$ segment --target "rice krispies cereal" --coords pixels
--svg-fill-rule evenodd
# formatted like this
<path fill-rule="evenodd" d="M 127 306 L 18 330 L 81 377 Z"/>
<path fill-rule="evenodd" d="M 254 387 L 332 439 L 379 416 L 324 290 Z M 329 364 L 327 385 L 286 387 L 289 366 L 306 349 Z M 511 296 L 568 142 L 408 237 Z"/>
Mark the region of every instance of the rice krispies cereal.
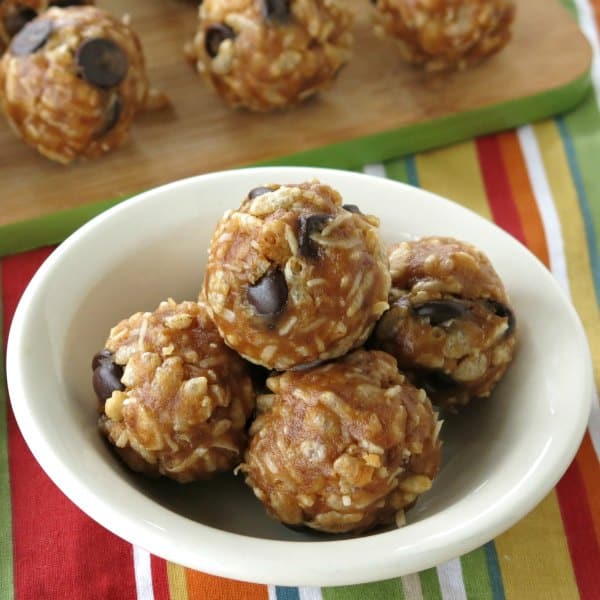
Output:
<path fill-rule="evenodd" d="M 389 37 L 396 41 L 402 57 L 410 63 L 421 66 L 430 71 L 466 68 L 501 50 L 510 41 L 512 24 L 515 14 L 515 4 L 513 0 L 374 0 L 376 21 L 375 31 L 381 37 Z"/>
<path fill-rule="evenodd" d="M 379 317 L 387 309 L 390 278 L 387 256 L 378 232 L 378 219 L 364 215 L 354 206 L 343 206 L 340 193 L 316 180 L 299 184 L 264 186 L 251 190 L 239 209 L 227 212 L 218 224 L 211 242 L 203 290 L 212 316 L 226 343 L 250 361 L 272 369 L 283 370 L 307 365 L 340 356 L 359 346 L 366 340 Z"/>
<path fill-rule="evenodd" d="M 377 525 L 404 524 L 404 510 L 413 505 L 419 495 L 429 490 L 439 469 L 441 445 L 438 436 L 441 425 L 424 391 L 413 387 L 397 369 L 395 361 L 388 353 L 358 350 L 340 359 L 305 371 L 289 372 L 269 378 L 267 384 L 272 393 L 258 396 L 259 414 L 250 429 L 251 441 L 240 469 L 270 515 L 291 526 L 302 526 L 333 533 L 364 531 Z"/>
<path fill-rule="evenodd" d="M 389 252 L 392 286 L 390 297 L 390 308 L 378 323 L 370 342 L 371 346 L 391 353 L 397 360 L 400 368 L 406 370 L 414 382 L 425 389 L 434 403 L 447 408 L 454 408 L 468 403 L 471 398 L 488 396 L 506 371 L 513 357 L 517 334 L 515 317 L 503 284 L 488 258 L 479 250 L 470 244 L 448 237 L 427 237 L 414 241 L 404 242 L 391 247 Z"/>
<path fill-rule="evenodd" d="M 351 25 L 353 20 L 351 12 L 336 0 L 204 0 L 199 9 L 199 21 L 197 34 L 186 50 L 201 76 L 232 107 L 244 107 L 257 111 L 266 111 L 289 106 L 307 98 L 330 83 L 349 58 L 352 41 Z"/>
<path fill-rule="evenodd" d="M 0 106 L 16 134 L 46 157 L 61 163 L 68 163 L 81 156 L 91 158 L 99 156 L 121 145 L 126 141 L 131 123 L 136 113 L 145 106 L 148 95 L 148 83 L 141 43 L 132 29 L 105 11 L 93 6 L 80 6 L 64 8 L 51 8 L 27 24 L 14 38 L 0 61 Z"/>
<path fill-rule="evenodd" d="M 246 442 L 245 425 L 254 408 L 255 395 L 246 363 L 223 343 L 203 304 L 192 302 L 177 303 L 171 299 L 161 303 L 155 312 L 137 313 L 113 327 L 103 350 L 94 357 L 94 388 L 100 402 L 99 428 L 128 466 L 134 470 L 153 476 L 164 475 L 180 482 L 187 482 L 212 476 L 215 472 L 231 469 L 241 461 Z"/>

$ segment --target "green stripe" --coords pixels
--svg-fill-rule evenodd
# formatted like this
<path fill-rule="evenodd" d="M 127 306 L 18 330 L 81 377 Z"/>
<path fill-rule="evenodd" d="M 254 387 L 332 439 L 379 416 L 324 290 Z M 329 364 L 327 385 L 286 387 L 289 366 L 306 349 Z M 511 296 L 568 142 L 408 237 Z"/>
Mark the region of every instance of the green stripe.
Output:
<path fill-rule="evenodd" d="M 419 573 L 421 583 L 422 593 L 424 600 L 442 600 L 442 596 L 437 571 L 435 568 L 431 568 Z"/>
<path fill-rule="evenodd" d="M 409 183 L 409 173 L 407 159 L 399 158 L 387 160 L 384 164 L 385 171 L 388 178 L 405 183 Z"/>
<path fill-rule="evenodd" d="M 322 594 L 323 600 L 404 600 L 404 594 L 401 579 L 395 578 L 390 580 L 360 585 L 322 588 Z"/>
<path fill-rule="evenodd" d="M 460 558 L 463 574 L 463 580 L 467 598 L 475 600 L 494 600 L 488 569 L 486 553 L 484 548 L 482 547 L 465 555 Z"/>
<path fill-rule="evenodd" d="M 15 254 L 39 247 L 58 243 L 62 241 L 82 225 L 93 217 L 125 198 L 120 198 L 77 207 L 36 218 L 11 224 L 0 226 L 0 257 L 10 254 Z"/>
<path fill-rule="evenodd" d="M 7 396 L 4 364 L 3 339 L 3 313 L 1 277 L 2 264 L 0 260 L 0 365 L 3 365 L 0 369 L 0 525 L 0 598 L 8 600 L 12 598 L 14 593 L 13 574 L 12 519 L 8 454 Z"/>
<path fill-rule="evenodd" d="M 565 123 L 564 119 L 560 118 L 556 121 L 563 143 L 571 172 L 571 176 L 576 189 L 581 212 L 584 222 L 585 235 L 597 303 L 600 303 L 600 256 L 598 250 L 598 237 L 596 232 L 599 230 L 597 224 L 594 223 L 594 219 L 592 211 L 592 206 L 588 200 L 588 196 L 583 182 L 582 173 L 575 151 L 572 137 L 569 133 Z"/>
<path fill-rule="evenodd" d="M 577 14 L 576 6 L 574 0 L 560 0 L 563 5 L 574 15 L 572 16 L 576 16 Z"/>
<path fill-rule="evenodd" d="M 381 162 L 392 158 L 442 146 L 489 133 L 512 128 L 516 126 L 549 117 L 569 109 L 578 103 L 589 88 L 590 80 L 589 71 L 582 74 L 573 74 L 576 78 L 564 86 L 526 97 L 405 127 L 321 147 L 287 156 L 279 157 L 258 164 L 263 165 L 316 165 L 348 169 L 371 162 Z"/>

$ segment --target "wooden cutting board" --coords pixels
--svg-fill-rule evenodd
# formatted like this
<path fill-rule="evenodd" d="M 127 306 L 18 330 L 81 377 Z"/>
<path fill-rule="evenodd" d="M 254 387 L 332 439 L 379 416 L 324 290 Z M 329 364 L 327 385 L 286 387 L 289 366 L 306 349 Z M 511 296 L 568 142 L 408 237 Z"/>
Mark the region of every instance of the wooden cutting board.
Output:
<path fill-rule="evenodd" d="M 183 0 L 97 0 L 99 5 L 119 15 L 127 12 L 144 45 L 152 84 L 171 95 L 172 109 L 141 115 L 136 121 L 128 145 L 101 159 L 64 167 L 46 160 L 15 137 L 4 122 L 0 122 L 0 226 L 82 205 L 127 196 L 172 180 L 205 172 L 260 162 L 327 165 L 347 168 L 440 145 L 542 118 L 568 109 L 581 98 L 587 87 L 592 50 L 569 14 L 557 0 L 519 0 L 513 40 L 500 54 L 468 72 L 439 75 L 426 74 L 403 64 L 393 44 L 379 40 L 372 32 L 371 5 L 367 0 L 346 0 L 356 10 L 355 55 L 331 88 L 298 108 L 274 114 L 256 114 L 228 109 L 211 93 L 183 58 L 182 46 L 194 34 L 198 3 Z"/>

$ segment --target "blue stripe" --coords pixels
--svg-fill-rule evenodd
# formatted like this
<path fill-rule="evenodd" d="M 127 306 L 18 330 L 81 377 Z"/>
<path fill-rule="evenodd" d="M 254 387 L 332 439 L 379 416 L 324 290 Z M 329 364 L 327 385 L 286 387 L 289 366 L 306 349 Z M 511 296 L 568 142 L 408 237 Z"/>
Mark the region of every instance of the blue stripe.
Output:
<path fill-rule="evenodd" d="M 406 160 L 406 166 L 408 177 L 408 183 L 416 187 L 420 187 L 419 179 L 417 171 L 415 158 L 414 154 L 406 157 L 405 162 Z"/>
<path fill-rule="evenodd" d="M 275 588 L 276 592 L 276 596 L 277 600 L 299 600 L 300 598 L 298 588 L 294 587 L 288 587 L 278 586 Z"/>
<path fill-rule="evenodd" d="M 493 541 L 487 543 L 484 547 L 488 571 L 492 594 L 494 600 L 505 600 L 505 593 L 503 585 L 501 573 L 495 546 Z"/>
<path fill-rule="evenodd" d="M 578 198 L 580 209 L 584 218 L 584 224 L 586 235 L 586 241 L 596 296 L 597 302 L 600 302 L 600 257 L 597 250 L 598 246 L 598 242 L 593 222 L 593 218 L 589 206 L 589 202 L 583 181 L 582 175 L 578 165 L 575 148 L 563 117 L 556 118 L 556 120 L 559 132 L 563 142 L 567 159 Z"/>

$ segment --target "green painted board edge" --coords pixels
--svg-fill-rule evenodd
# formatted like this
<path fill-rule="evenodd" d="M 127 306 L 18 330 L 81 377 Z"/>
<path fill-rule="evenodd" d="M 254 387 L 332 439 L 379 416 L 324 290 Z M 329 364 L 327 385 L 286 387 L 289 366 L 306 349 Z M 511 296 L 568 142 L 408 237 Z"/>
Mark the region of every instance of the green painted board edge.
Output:
<path fill-rule="evenodd" d="M 563 113 L 574 107 L 591 87 L 590 71 L 563 86 L 526 97 L 430 121 L 341 142 L 253 164 L 239 166 L 292 165 L 319 166 L 348 169 L 354 169 L 370 162 L 379 162 L 409 154 L 443 146 L 475 137 L 508 129 Z M 0 256 L 16 253 L 47 245 L 59 243 L 89 219 L 126 198 L 121 197 L 74 208 L 29 220 L 0 226 Z"/>

